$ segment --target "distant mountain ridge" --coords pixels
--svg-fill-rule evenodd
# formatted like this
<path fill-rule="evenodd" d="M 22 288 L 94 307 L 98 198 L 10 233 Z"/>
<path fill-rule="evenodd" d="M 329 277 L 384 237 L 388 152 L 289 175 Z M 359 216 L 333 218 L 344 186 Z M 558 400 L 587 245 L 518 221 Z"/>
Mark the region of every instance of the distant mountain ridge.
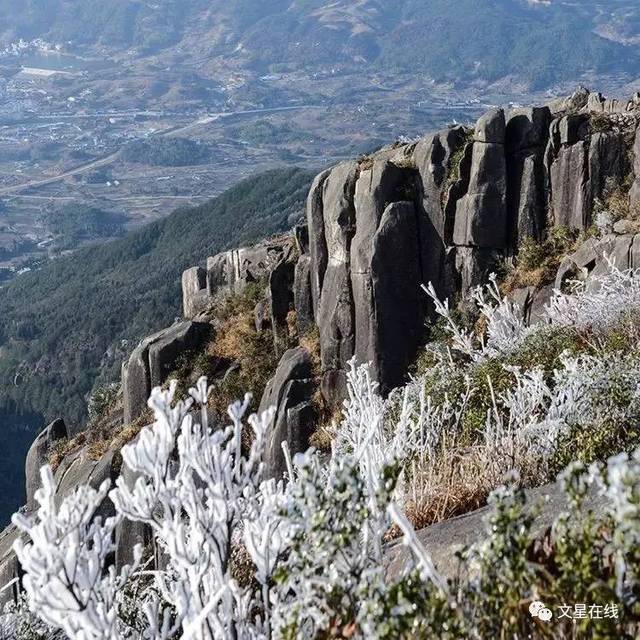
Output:
<path fill-rule="evenodd" d="M 0 0 L 4 23 L 0 29 L 0 44 L 35 37 L 118 53 L 134 48 L 141 56 L 165 51 L 208 58 L 220 56 L 231 66 L 269 70 L 279 66 L 320 70 L 331 64 L 357 68 L 370 63 L 382 70 L 416 70 L 439 81 L 492 81 L 515 74 L 538 88 L 586 74 L 626 74 L 633 79 L 640 57 L 636 45 L 640 38 L 640 7 L 632 0 L 585 0 L 575 4 L 532 0 L 396 0 L 393 4 L 376 0 L 234 0 L 168 0 L 155 4 L 126 0 Z"/>

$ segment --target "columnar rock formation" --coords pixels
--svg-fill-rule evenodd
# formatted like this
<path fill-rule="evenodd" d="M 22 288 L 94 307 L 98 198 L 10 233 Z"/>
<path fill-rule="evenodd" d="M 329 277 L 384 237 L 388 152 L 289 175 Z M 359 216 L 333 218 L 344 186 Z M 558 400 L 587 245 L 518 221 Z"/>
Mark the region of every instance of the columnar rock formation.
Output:
<path fill-rule="evenodd" d="M 286 237 L 262 242 L 254 247 L 245 247 L 224 252 L 207 258 L 206 269 L 199 266 L 186 270 L 182 275 L 183 312 L 185 319 L 194 319 L 200 314 L 207 311 L 215 301 L 216 293 L 241 293 L 249 283 L 259 283 L 265 281 L 276 265 L 284 261 L 291 261 L 295 246 L 292 238 Z"/>
<path fill-rule="evenodd" d="M 611 186 L 629 190 L 631 212 L 640 205 L 640 95 L 623 103 L 581 90 L 569 98 L 542 107 L 492 110 L 480 118 L 473 129 L 456 126 L 409 143 L 391 145 L 372 155 L 325 170 L 314 181 L 307 200 L 306 223 L 295 228 L 294 234 L 216 255 L 182 274 L 184 321 L 141 341 L 122 370 L 125 425 L 141 417 L 152 387 L 163 383 L 185 353 L 197 353 L 214 330 L 209 312 L 226 293 L 241 294 L 251 283 L 261 288 L 262 300 L 254 310 L 257 331 L 271 327 L 280 364 L 263 393 L 261 407 L 276 406 L 275 426 L 269 446 L 267 464 L 270 475 L 281 476 L 286 469 L 280 441 L 287 440 L 292 453 L 306 449 L 315 426 L 318 385 L 330 409 L 345 397 L 348 361 L 370 362 L 383 393 L 402 383 L 422 343 L 425 325 L 432 311 L 420 285 L 431 282 L 440 296 L 456 302 L 472 287 L 483 282 L 499 260 L 513 257 L 526 238 L 541 239 L 552 225 L 586 229 Z M 535 322 L 554 285 L 560 288 L 568 277 L 585 278 L 605 267 L 605 256 L 613 257 L 619 267 L 640 266 L 640 238 L 634 223 L 622 221 L 604 239 L 588 241 L 561 264 L 555 283 L 517 290 L 513 296 L 527 321 Z M 120 473 L 112 450 L 98 462 L 88 460 L 85 448 L 64 461 L 57 473 L 61 494 L 83 481 L 97 482 Z M 27 462 L 28 501 L 31 506 L 38 481 L 36 471 L 56 439 L 68 437 L 63 424 L 54 423 L 34 443 Z M 117 533 L 117 563 L 127 562 L 132 544 L 149 538 L 145 528 L 125 523 Z M 20 570 L 8 548 L 16 533 L 9 528 L 0 538 L 0 587 Z M 320 364 L 302 347 L 289 349 L 292 337 L 315 331 L 319 334 Z"/>

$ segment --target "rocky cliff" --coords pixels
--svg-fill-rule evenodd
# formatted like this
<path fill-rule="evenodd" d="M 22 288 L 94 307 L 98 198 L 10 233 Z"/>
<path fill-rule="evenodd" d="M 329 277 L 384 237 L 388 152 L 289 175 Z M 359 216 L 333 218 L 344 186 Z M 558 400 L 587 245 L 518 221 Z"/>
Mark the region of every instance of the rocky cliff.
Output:
<path fill-rule="evenodd" d="M 207 355 L 210 379 L 221 386 L 243 365 L 210 346 L 225 326 L 218 312 L 233 297 L 251 299 L 251 332 L 270 338 L 262 345 L 264 356 L 279 364 L 269 370 L 270 380 L 255 392 L 263 395 L 259 407 L 278 407 L 267 462 L 270 475 L 281 476 L 285 469 L 280 444 L 285 439 L 293 452 L 306 450 L 319 421 L 345 398 L 345 372 L 350 359 L 369 363 L 384 393 L 403 383 L 424 341 L 431 310 L 420 285 L 432 282 L 440 297 L 460 301 L 492 271 L 517 262 L 520 246 L 543 241 L 553 229 L 564 228 L 587 234 L 601 212 L 605 217 L 612 198 L 625 210 L 601 240 L 590 239 L 565 258 L 556 274 L 511 292 L 526 319 L 533 321 L 553 286 L 560 287 L 568 276 L 586 277 L 603 266 L 606 256 L 615 256 L 620 267 L 639 266 L 637 224 L 631 220 L 640 205 L 640 97 L 620 102 L 581 90 L 547 106 L 493 110 L 481 117 L 473 128 L 455 126 L 409 143 L 396 143 L 375 153 L 325 170 L 315 178 L 308 197 L 306 219 L 289 235 L 203 259 L 207 263 L 185 271 L 182 278 L 184 320 L 141 341 L 123 366 L 121 402 L 107 419 L 135 437 L 133 426 L 146 423 L 146 399 L 153 386 L 162 385 L 184 366 L 184 359 Z M 60 494 L 80 478 L 100 480 L 120 473 L 117 449 L 126 439 L 117 436 L 97 457 L 80 445 L 59 464 Z M 36 470 L 70 436 L 62 422 L 52 424 L 34 443 L 26 465 L 30 507 L 38 479 Z M 0 582 L 6 582 L 19 570 L 8 548 L 13 534 L 8 530 L 0 540 Z M 123 526 L 118 535 L 120 558 L 146 533 Z"/>

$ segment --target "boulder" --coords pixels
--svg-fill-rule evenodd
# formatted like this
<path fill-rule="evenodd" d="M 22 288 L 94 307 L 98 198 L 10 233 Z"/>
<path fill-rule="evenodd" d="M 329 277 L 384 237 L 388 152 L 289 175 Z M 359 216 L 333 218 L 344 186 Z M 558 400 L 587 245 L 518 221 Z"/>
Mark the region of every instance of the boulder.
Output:
<path fill-rule="evenodd" d="M 89 486 L 97 490 L 105 480 L 113 484 L 119 472 L 120 462 L 120 454 L 113 450 L 109 450 L 97 460 L 93 456 L 88 445 L 78 451 L 65 457 L 55 472 L 56 493 L 54 498 L 57 508 L 61 507 L 62 501 L 80 486 Z M 18 560 L 12 548 L 13 544 L 21 535 L 14 525 L 9 525 L 0 535 L 0 589 L 13 581 L 13 586 L 0 592 L 0 606 L 17 599 L 21 589 L 20 581 L 22 574 Z M 27 469 L 31 463 L 35 468 L 35 461 L 42 452 L 47 441 L 54 442 L 60 437 L 67 437 L 63 422 L 60 420 L 53 423 L 39 435 L 29 455 Z M 108 496 L 96 510 L 94 516 L 105 518 L 115 515 L 115 508 Z M 35 511 L 37 505 L 32 498 L 33 486 L 29 491 L 30 504 L 21 510 L 29 515 Z"/>
<path fill-rule="evenodd" d="M 638 223 L 631 220 L 624 219 L 618 221 L 614 223 L 613 228 L 613 232 L 619 235 L 635 234 L 638 230 Z"/>
<path fill-rule="evenodd" d="M 568 281 L 573 280 L 588 281 L 590 276 L 599 275 L 606 272 L 609 268 L 609 261 L 613 262 L 617 268 L 622 270 L 640 268 L 640 234 L 610 234 L 599 240 L 593 238 L 586 241 L 572 254 L 563 259 L 556 275 L 555 284 L 556 289 L 563 289 Z"/>
<path fill-rule="evenodd" d="M 312 368 L 311 355 L 304 349 L 299 347 L 285 352 L 281 359 L 274 376 L 267 384 L 260 403 L 259 412 L 265 411 L 272 406 L 276 409 L 273 425 L 268 437 L 265 464 L 268 477 L 279 478 L 283 477 L 286 471 L 286 461 L 281 446 L 283 441 L 287 442 L 292 455 L 307 450 L 314 426 L 314 414 L 311 401 L 315 388 L 315 383 L 312 377 Z"/>
<path fill-rule="evenodd" d="M 510 109 L 506 116 L 505 141 L 508 153 L 515 153 L 527 149 L 542 147 L 546 146 L 548 138 L 551 119 L 551 113 L 548 107 L 526 107 Z"/>
<path fill-rule="evenodd" d="M 585 139 L 588 133 L 589 117 L 587 114 L 570 114 L 561 118 L 558 123 L 559 140 L 561 145 L 572 145 Z"/>
<path fill-rule="evenodd" d="M 122 382 L 125 424 L 129 424 L 143 413 L 152 388 L 162 385 L 173 370 L 179 357 L 187 351 L 198 348 L 208 336 L 211 329 L 210 324 L 185 320 L 146 338 L 135 348 L 128 362 L 123 365 Z"/>
<path fill-rule="evenodd" d="M 160 333 L 154 341 L 148 345 L 148 356 L 151 388 L 162 385 L 174 370 L 177 360 L 187 352 L 198 348 L 210 334 L 211 328 L 207 323 L 195 322 L 183 322 L 174 325 Z"/>
<path fill-rule="evenodd" d="M 241 294 L 249 284 L 267 280 L 274 267 L 282 261 L 289 258 L 294 246 L 293 237 L 286 236 L 264 241 L 254 246 L 235 249 L 223 252 L 207 259 L 207 268 L 194 267 L 185 271 L 182 277 L 183 311 L 186 319 L 193 319 L 209 309 L 216 300 L 216 294 Z"/>
<path fill-rule="evenodd" d="M 62 419 L 57 419 L 46 427 L 36 438 L 27 453 L 25 470 L 27 505 L 32 508 L 36 506 L 34 496 L 36 491 L 40 486 L 40 470 L 42 466 L 48 462 L 49 455 L 56 443 L 61 440 L 67 439 L 69 435 L 65 424 Z"/>
<path fill-rule="evenodd" d="M 457 554 L 464 549 L 474 544 L 482 542 L 488 533 L 486 521 L 491 512 L 491 507 L 485 507 L 465 515 L 453 518 L 418 531 L 417 537 L 432 559 L 438 571 L 444 578 L 453 579 L 460 566 Z M 527 509 L 540 505 L 540 510 L 535 519 L 531 532 L 534 539 L 542 540 L 549 531 L 552 525 L 559 516 L 569 508 L 563 491 L 558 483 L 527 491 Z M 389 578 L 395 578 L 412 566 L 413 558 L 410 551 L 400 540 L 389 546 L 385 555 L 385 562 Z M 607 499 L 592 490 L 585 500 L 583 507 L 585 512 L 590 511 L 597 517 L 605 512 L 607 505 Z"/>
<path fill-rule="evenodd" d="M 200 267 L 194 267 L 183 272 L 182 281 L 183 314 L 185 318 L 190 319 L 207 310 L 211 301 L 209 294 L 207 283 L 207 274 L 206 270 Z"/>
<path fill-rule="evenodd" d="M 249 283 L 257 282 L 266 276 L 272 266 L 280 257 L 280 250 L 268 243 L 263 243 L 255 246 L 236 249 L 219 254 L 207 259 L 207 271 L 209 294 L 213 297 L 219 290 L 234 294 L 241 293 Z"/>
<path fill-rule="evenodd" d="M 540 288 L 530 286 L 518 289 L 510 294 L 509 297 L 523 321 L 528 325 L 532 325 L 543 321 L 545 318 L 544 310 L 553 293 L 554 287 L 551 285 L 547 285 Z"/>
<path fill-rule="evenodd" d="M 549 107 L 553 113 L 564 112 L 574 112 L 579 111 L 585 108 L 588 102 L 590 95 L 589 90 L 581 86 L 579 86 L 571 96 L 563 98 L 557 99 L 549 103 Z"/>
<path fill-rule="evenodd" d="M 64 458 L 54 475 L 57 488 L 55 497 L 56 505 L 60 506 L 63 500 L 79 486 L 87 485 L 97 490 L 104 481 L 108 480 L 113 484 L 119 472 L 120 454 L 111 448 L 103 456 L 96 460 L 92 454 L 88 445 L 77 452 Z M 105 518 L 115 515 L 115 509 L 110 499 L 106 498 L 96 511 L 95 515 Z"/>

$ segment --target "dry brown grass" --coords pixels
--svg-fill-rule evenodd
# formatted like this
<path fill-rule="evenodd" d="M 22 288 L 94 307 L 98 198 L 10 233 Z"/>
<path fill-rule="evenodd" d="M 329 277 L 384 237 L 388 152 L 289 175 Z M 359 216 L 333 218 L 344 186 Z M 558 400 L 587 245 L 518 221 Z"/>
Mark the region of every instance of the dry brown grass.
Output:
<path fill-rule="evenodd" d="M 230 573 L 233 579 L 242 587 L 248 587 L 257 582 L 254 564 L 249 553 L 244 544 L 232 544 L 231 550 L 229 566 Z"/>
<path fill-rule="evenodd" d="M 538 486 L 547 480 L 544 470 L 523 451 L 514 450 L 512 459 L 503 450 L 499 453 L 488 451 L 482 446 L 461 447 L 453 443 L 442 444 L 439 453 L 429 460 L 417 459 L 407 462 L 402 480 L 405 499 L 403 506 L 408 518 L 416 530 L 474 511 L 484 506 L 490 493 L 506 481 L 509 470 L 517 466 L 523 486 Z M 400 533 L 393 527 L 389 534 L 391 539 Z"/>
<path fill-rule="evenodd" d="M 245 353 L 247 341 L 255 332 L 255 328 L 252 315 L 248 312 L 243 312 L 237 313 L 224 320 L 216 332 L 215 338 L 210 342 L 207 348 L 207 353 L 213 356 L 233 361 L 240 360 Z"/>
<path fill-rule="evenodd" d="M 288 312 L 286 319 L 286 322 L 289 342 L 296 342 L 299 337 L 298 325 L 297 316 L 297 312 L 293 309 Z"/>
<path fill-rule="evenodd" d="M 594 216 L 606 210 L 612 217 L 614 222 L 621 220 L 629 220 L 638 224 L 640 229 L 640 207 L 636 204 L 632 205 L 631 202 L 629 192 L 631 185 L 629 180 L 622 183 L 608 179 L 605 185 L 604 193 L 602 199 L 596 201 L 594 207 Z"/>
<path fill-rule="evenodd" d="M 89 443 L 88 453 L 90 458 L 97 461 L 101 459 L 109 450 L 110 446 L 110 442 L 106 440 L 97 440 Z"/>
<path fill-rule="evenodd" d="M 549 235 L 543 241 L 538 241 L 532 238 L 526 238 L 520 246 L 515 266 L 511 267 L 502 281 L 500 287 L 502 294 L 507 295 L 520 288 L 529 287 L 537 288 L 553 282 L 563 257 L 574 250 L 579 242 L 585 239 L 584 235 L 580 235 L 578 231 L 562 227 L 557 227 L 549 231 Z"/>
<path fill-rule="evenodd" d="M 324 452 L 330 452 L 332 442 L 334 438 L 335 431 L 342 418 L 342 406 L 339 404 L 335 406 L 328 406 L 319 389 L 317 389 L 312 398 L 312 403 L 317 420 L 317 425 L 310 439 L 310 445 L 319 451 Z"/>
<path fill-rule="evenodd" d="M 153 423 L 153 412 L 147 407 L 144 412 L 134 421 L 128 425 L 125 426 L 114 434 L 110 443 L 109 447 L 119 451 L 123 447 L 133 441 L 144 427 Z"/>
<path fill-rule="evenodd" d="M 321 360 L 320 337 L 317 327 L 315 326 L 303 334 L 298 341 L 299 346 L 305 349 L 310 354 L 314 375 L 319 377 L 321 368 Z"/>
<path fill-rule="evenodd" d="M 87 436 L 86 432 L 81 432 L 72 438 L 65 440 L 61 440 L 57 442 L 49 453 L 48 462 L 54 472 L 56 471 L 64 459 L 70 454 L 79 450 L 87 442 Z"/>

